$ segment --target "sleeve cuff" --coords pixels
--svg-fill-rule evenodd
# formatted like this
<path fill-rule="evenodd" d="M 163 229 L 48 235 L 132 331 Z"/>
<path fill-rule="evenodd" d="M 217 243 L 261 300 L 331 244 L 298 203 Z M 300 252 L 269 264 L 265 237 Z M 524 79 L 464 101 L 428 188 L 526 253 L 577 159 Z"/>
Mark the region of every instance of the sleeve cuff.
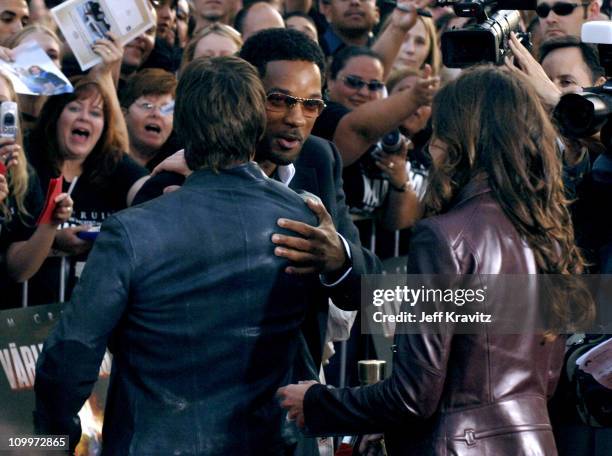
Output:
<path fill-rule="evenodd" d="M 321 282 L 323 286 L 330 287 L 334 287 L 340 283 L 349 275 L 352 270 L 352 258 L 348 242 L 346 240 L 343 236 L 338 233 L 338 235 L 341 240 L 344 247 L 346 257 L 348 261 L 347 262 L 348 268 L 342 273 L 338 279 L 332 282 L 330 274 L 320 274 L 319 277 Z M 337 276 L 338 272 L 332 275 Z"/>

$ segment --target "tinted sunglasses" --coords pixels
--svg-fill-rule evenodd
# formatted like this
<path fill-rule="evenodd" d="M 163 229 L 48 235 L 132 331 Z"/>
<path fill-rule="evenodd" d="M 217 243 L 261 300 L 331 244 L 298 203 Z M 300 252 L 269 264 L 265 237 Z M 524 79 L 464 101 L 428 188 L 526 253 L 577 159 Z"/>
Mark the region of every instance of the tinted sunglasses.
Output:
<path fill-rule="evenodd" d="M 535 11 L 537 15 L 541 18 L 546 18 L 549 14 L 551 10 L 558 16 L 566 16 L 572 14 L 575 9 L 579 6 L 587 6 L 590 4 L 589 2 L 583 3 L 555 2 L 552 6 L 546 3 L 542 3 L 538 5 Z"/>
<path fill-rule="evenodd" d="M 376 80 L 372 80 L 367 82 L 356 76 L 348 75 L 342 78 L 345 85 L 350 88 L 358 90 L 362 89 L 365 86 L 367 86 L 369 91 L 375 92 L 376 91 L 381 91 L 384 87 L 384 83 L 380 81 Z"/>
<path fill-rule="evenodd" d="M 315 117 L 319 116 L 326 105 L 322 99 L 294 97 L 280 92 L 273 92 L 266 95 L 267 102 L 266 106 L 270 111 L 283 112 L 294 107 L 298 104 L 302 104 L 303 110 L 303 115 L 307 117 Z"/>
<path fill-rule="evenodd" d="M 161 7 L 165 4 L 168 3 L 168 4 L 172 9 L 176 9 L 178 1 L 179 0 L 149 0 L 152 5 L 157 9 Z"/>

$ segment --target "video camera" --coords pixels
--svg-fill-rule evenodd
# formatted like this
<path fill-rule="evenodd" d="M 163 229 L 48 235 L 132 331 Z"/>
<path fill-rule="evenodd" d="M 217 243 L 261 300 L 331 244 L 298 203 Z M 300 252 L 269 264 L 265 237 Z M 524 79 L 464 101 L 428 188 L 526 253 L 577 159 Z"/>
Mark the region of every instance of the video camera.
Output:
<path fill-rule="evenodd" d="M 477 20 L 477 24 L 469 25 L 461 29 L 453 29 L 442 33 L 441 44 L 444 65 L 449 68 L 462 68 L 483 62 L 489 62 L 499 65 L 503 63 L 505 56 L 509 54 L 508 42 L 510 32 L 514 31 L 523 45 L 529 49 L 531 46 L 529 34 L 519 32 L 520 14 L 517 10 L 532 10 L 536 8 L 537 0 L 475 0 L 471 1 L 453 0 L 438 0 L 437 6 L 452 6 L 456 15 L 462 17 L 473 17 Z M 489 16 L 489 11 L 498 10 Z"/>
<path fill-rule="evenodd" d="M 607 150 L 612 150 L 612 122 L 609 121 L 612 115 L 612 21 L 592 21 L 582 25 L 581 41 L 588 43 L 593 43 L 598 45 L 600 64 L 604 67 L 607 80 L 602 86 L 585 88 L 584 92 L 567 94 L 562 97 L 555 109 L 554 115 L 562 134 L 567 137 L 576 139 L 589 137 L 601 130 L 601 142 L 606 146 Z"/>

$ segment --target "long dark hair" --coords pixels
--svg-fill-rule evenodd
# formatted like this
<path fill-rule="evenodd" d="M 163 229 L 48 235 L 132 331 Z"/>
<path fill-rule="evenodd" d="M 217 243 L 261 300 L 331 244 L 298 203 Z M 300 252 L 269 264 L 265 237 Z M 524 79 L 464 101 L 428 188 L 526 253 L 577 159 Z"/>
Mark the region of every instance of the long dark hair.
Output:
<path fill-rule="evenodd" d="M 83 175 L 87 177 L 89 181 L 97 185 L 106 186 L 110 184 L 109 179 L 124 153 L 121 147 L 121 142 L 115 127 L 117 114 L 111 109 L 110 96 L 100 84 L 86 77 L 73 79 L 74 92 L 49 97 L 43 107 L 37 124 L 30 137 L 30 147 L 32 152 L 38 155 L 42 163 L 46 168 L 51 170 L 53 175 L 60 176 L 65 157 L 59 147 L 57 139 L 57 127 L 58 121 L 66 105 L 75 100 L 80 100 L 99 95 L 103 101 L 104 126 L 100 138 L 83 163 Z"/>
<path fill-rule="evenodd" d="M 580 274 L 585 263 L 575 244 L 571 220 L 564 194 L 562 178 L 562 161 L 556 146 L 557 134 L 538 98 L 537 94 L 528 81 L 504 69 L 491 66 L 481 66 L 466 71 L 457 79 L 440 90 L 433 102 L 433 136 L 447 144 L 447 153 L 441 164 L 434 166 L 425 200 L 426 214 L 440 213 L 448 209 L 460 190 L 475 176 L 485 176 L 496 200 L 520 235 L 533 251 L 539 272 L 546 274 Z M 583 309 L 570 308 L 560 300 L 551 305 L 560 325 L 592 319 L 593 310 L 591 301 L 583 302 Z"/>

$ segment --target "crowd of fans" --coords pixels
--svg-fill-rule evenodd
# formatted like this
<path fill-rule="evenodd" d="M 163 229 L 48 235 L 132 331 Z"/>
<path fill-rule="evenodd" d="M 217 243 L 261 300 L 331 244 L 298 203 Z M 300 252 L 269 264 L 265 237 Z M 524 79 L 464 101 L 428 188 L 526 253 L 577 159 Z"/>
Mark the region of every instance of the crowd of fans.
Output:
<path fill-rule="evenodd" d="M 315 105 L 313 100 L 292 97 L 274 88 L 268 92 L 268 129 L 277 128 L 271 121 L 274 109 L 292 109 L 299 103 L 306 119 L 282 120 L 292 127 L 273 141 L 288 151 L 300 140 L 304 121 L 312 128 L 312 134 L 335 143 L 342 161 L 343 191 L 337 197 L 346 201 L 360 231 L 362 244 L 371 246 L 382 260 L 399 252 L 409 256 L 410 228 L 424 216 L 423 198 L 427 192 L 429 169 L 441 160 L 435 144 L 431 144 L 432 94 L 458 76 L 461 71 L 443 66 L 440 44 L 443 31 L 473 23 L 474 19 L 456 17 L 451 8 L 420 0 L 399 2 L 414 8 L 405 10 L 376 0 L 242 0 L 150 0 L 149 6 L 157 22 L 151 29 L 122 46 L 113 34 L 97 42 L 93 49 L 103 61 L 84 75 L 54 23 L 44 1 L 0 0 L 0 59 L 11 61 L 13 47 L 34 40 L 72 81 L 74 93 L 46 97 L 16 94 L 9 79 L 0 73 L 0 101 L 18 101 L 21 128 L 16 140 L 0 138 L 0 157 L 9 171 L 0 177 L 0 309 L 68 300 L 95 240 L 78 235 L 99 227 L 107 216 L 151 197 L 137 194 L 150 176 L 163 170 L 188 174 L 176 152 L 184 148 L 173 127 L 173 108 L 177 84 L 185 67 L 193 60 L 240 54 L 244 44 L 258 40 L 258 32 L 279 27 L 297 30 L 319 45 L 326 58 L 323 75 L 325 107 Z M 506 59 L 503 70 L 529 79 L 550 115 L 562 94 L 605 83 L 605 75 L 595 46 L 580 41 L 580 26 L 590 20 L 609 20 L 610 6 L 607 0 L 572 3 L 538 0 L 537 11 L 522 11 L 522 29 L 532 31 L 533 48 L 527 50 L 512 34 L 509 45 L 514 56 Z M 597 215 L 610 211 L 609 185 L 593 177 L 593 169 L 601 169 L 608 152 L 597 135 L 580 141 L 557 136 L 558 156 L 577 241 L 590 273 L 612 273 L 612 227 Z M 64 186 L 50 224 L 36 226 L 50 180 L 62 175 Z M 395 150 L 381 143 L 384 136 L 395 131 L 402 134 Z M 170 191 L 183 181 L 164 181 L 158 192 Z M 416 6 L 430 12 L 429 16 L 413 14 Z M 377 233 L 375 244 L 370 241 L 373 228 Z M 392 234 L 401 229 L 399 239 Z"/>

